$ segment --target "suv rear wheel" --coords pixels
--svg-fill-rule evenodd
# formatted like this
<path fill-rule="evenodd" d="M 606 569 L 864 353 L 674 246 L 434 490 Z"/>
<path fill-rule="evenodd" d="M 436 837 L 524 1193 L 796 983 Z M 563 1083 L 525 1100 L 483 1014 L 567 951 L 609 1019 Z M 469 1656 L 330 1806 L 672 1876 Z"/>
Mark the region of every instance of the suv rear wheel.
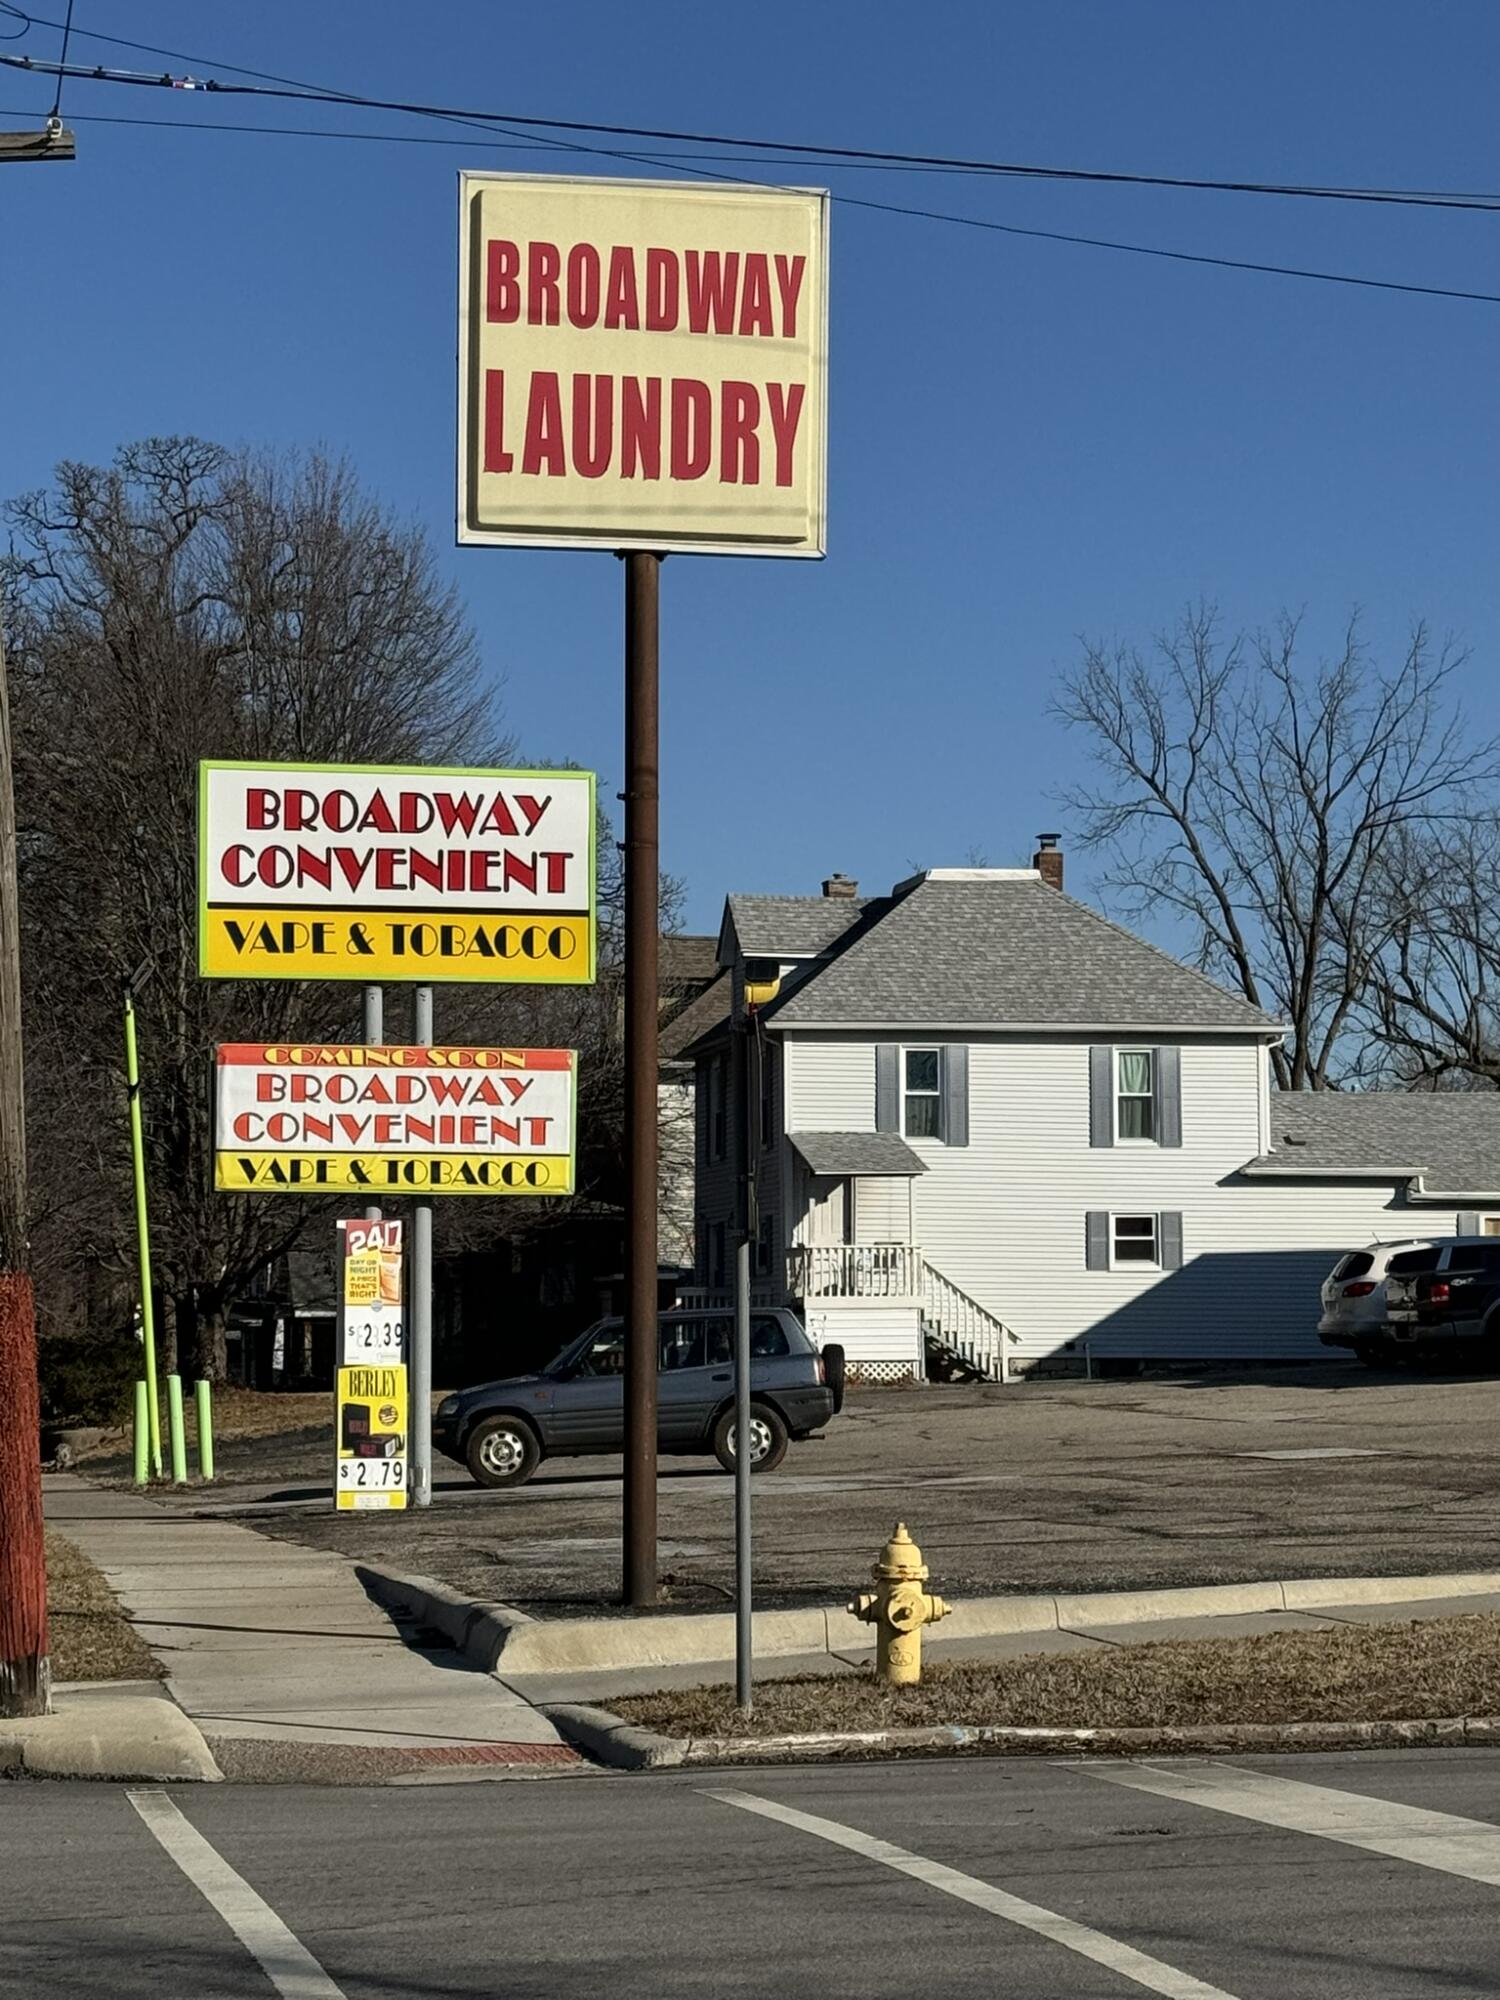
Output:
<path fill-rule="evenodd" d="M 476 1483 L 486 1488 L 505 1488 L 519 1486 L 529 1479 L 540 1460 L 540 1445 L 535 1434 L 523 1420 L 509 1415 L 499 1415 L 479 1421 L 470 1433 L 465 1449 L 466 1464 Z"/>
<path fill-rule="evenodd" d="M 753 1402 L 751 1406 L 750 1464 L 752 1473 L 756 1474 L 774 1469 L 784 1458 L 788 1444 L 788 1432 L 782 1417 L 765 1403 Z M 720 1418 L 713 1432 L 713 1451 L 724 1469 L 733 1473 L 736 1463 L 736 1436 L 735 1413 L 731 1407 Z"/>

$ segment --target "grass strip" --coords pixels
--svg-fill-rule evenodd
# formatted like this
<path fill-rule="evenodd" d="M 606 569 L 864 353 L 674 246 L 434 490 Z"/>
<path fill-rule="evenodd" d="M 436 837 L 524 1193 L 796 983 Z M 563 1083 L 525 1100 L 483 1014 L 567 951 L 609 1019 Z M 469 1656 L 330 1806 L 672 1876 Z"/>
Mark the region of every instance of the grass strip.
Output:
<path fill-rule="evenodd" d="M 1028 1655 L 1000 1662 L 934 1662 L 917 1688 L 885 1688 L 867 1674 L 801 1676 L 757 1683 L 753 1715 L 747 1719 L 735 1708 L 731 1689 L 722 1685 L 619 1698 L 609 1705 L 625 1719 L 672 1736 L 771 1735 L 874 1730 L 932 1725 L 1133 1728 L 1255 1723 L 1435 1718 L 1500 1714 L 1500 1614 L 1477 1614 L 1385 1624 L 1277 1632 L 1250 1637 L 1164 1641 L 1078 1652 Z"/>

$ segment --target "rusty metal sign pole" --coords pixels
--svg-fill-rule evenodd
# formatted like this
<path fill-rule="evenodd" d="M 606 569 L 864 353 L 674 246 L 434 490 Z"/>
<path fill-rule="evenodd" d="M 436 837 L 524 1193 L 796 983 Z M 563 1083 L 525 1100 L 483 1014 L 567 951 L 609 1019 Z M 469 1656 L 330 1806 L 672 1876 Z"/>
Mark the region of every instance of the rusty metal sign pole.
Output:
<path fill-rule="evenodd" d="M 659 746 L 659 554 L 626 552 L 625 635 L 626 672 L 624 830 L 625 949 L 624 1014 L 626 1214 L 625 1283 L 625 1448 L 623 1494 L 623 1601 L 630 1608 L 648 1608 L 657 1603 L 658 1134 Z"/>

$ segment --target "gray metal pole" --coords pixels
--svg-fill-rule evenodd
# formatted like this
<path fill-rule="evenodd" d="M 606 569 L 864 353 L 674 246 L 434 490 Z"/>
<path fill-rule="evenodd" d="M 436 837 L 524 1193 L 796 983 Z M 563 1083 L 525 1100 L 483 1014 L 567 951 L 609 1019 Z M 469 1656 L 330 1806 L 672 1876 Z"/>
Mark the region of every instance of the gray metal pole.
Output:
<path fill-rule="evenodd" d="M 736 1624 L 736 1704 L 744 1714 L 752 1711 L 753 1650 L 752 1593 L 751 1457 L 748 1445 L 751 1429 L 751 1246 L 748 1231 L 741 1233 L 736 1248 L 735 1279 L 735 1575 Z"/>
<path fill-rule="evenodd" d="M 429 1200 L 416 1203 L 413 1218 L 410 1305 L 411 1346 L 410 1405 L 412 1495 L 416 1506 L 423 1509 L 431 1504 L 432 1488 L 431 1416 L 432 1412 L 432 1208 Z M 415 1046 L 430 1046 L 433 1038 L 432 987 L 420 985 L 414 989 L 413 1038 Z"/>
<path fill-rule="evenodd" d="M 379 1046 L 384 1042 L 383 1001 L 383 987 L 376 985 L 364 986 L 362 997 L 362 1045 L 368 1047 Z M 364 1212 L 366 1220 L 380 1220 L 382 1216 L 381 1205 L 368 1205 Z"/>

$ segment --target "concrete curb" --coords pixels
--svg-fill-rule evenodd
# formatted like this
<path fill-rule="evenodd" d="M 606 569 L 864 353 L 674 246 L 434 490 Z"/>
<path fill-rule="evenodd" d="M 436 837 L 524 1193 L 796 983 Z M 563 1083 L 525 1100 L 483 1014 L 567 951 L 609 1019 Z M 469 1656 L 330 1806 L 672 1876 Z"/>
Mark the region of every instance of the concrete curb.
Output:
<path fill-rule="evenodd" d="M 165 1697 L 102 1696 L 71 1704 L 50 1716 L 10 1721 L 0 1726 L 0 1775 L 12 1777 L 84 1778 L 168 1782 L 216 1782 L 223 1776 L 198 1726 Z"/>
<path fill-rule="evenodd" d="M 677 1767 L 687 1760 L 688 1739 L 671 1738 L 629 1723 L 604 1709 L 578 1704 L 540 1704 L 540 1711 L 567 1743 L 605 1765 L 615 1769 L 640 1770 Z"/>
<path fill-rule="evenodd" d="M 634 1727 L 600 1709 L 559 1706 L 545 1711 L 563 1736 L 602 1764 L 620 1769 L 855 1760 L 916 1754 L 979 1752 L 1002 1754 L 1131 1756 L 1219 1752 L 1335 1750 L 1349 1748 L 1476 1746 L 1500 1747 L 1500 1717 L 1108 1729 L 947 1725 L 859 1732 L 834 1732 L 762 1737 L 671 1738 Z"/>
<path fill-rule="evenodd" d="M 355 1572 L 376 1601 L 442 1631 L 472 1662 L 504 1677 L 721 1663 L 735 1653 L 734 1617 L 731 1613 L 673 1614 L 541 1621 L 505 1605 L 476 1602 L 436 1581 L 359 1563 Z M 1354 1604 L 1402 1603 L 1500 1592 L 1500 1571 L 1399 1577 L 1327 1577 L 1109 1593 L 985 1597 L 958 1602 L 938 1634 L 945 1641 L 1184 1618 L 1300 1611 Z M 842 1655 L 871 1649 L 871 1630 L 839 1607 L 759 1611 L 753 1618 L 756 1656 L 764 1659 L 806 1654 Z"/>
<path fill-rule="evenodd" d="M 502 1604 L 472 1600 L 433 1578 L 406 1574 L 356 1562 L 355 1576 L 374 1601 L 401 1618 L 439 1630 L 467 1659 L 487 1672 L 493 1672 L 513 1634 L 536 1623 L 529 1615 Z"/>

